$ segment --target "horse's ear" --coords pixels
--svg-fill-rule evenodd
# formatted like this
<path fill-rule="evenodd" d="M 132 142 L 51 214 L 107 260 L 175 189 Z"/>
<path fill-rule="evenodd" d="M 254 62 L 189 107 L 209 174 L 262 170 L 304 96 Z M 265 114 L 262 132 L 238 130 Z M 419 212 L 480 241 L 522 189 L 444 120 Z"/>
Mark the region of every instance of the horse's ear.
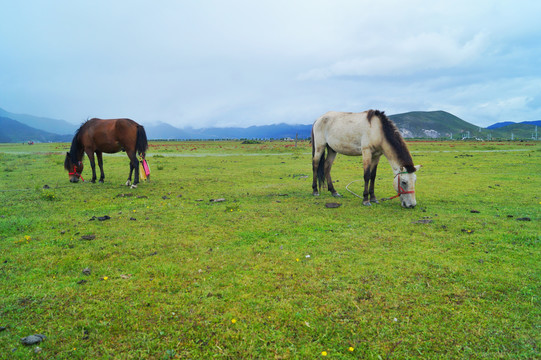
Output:
<path fill-rule="evenodd" d="M 417 171 L 423 166 L 421 165 L 416 165 L 415 167 L 414 165 L 415 171 Z"/>

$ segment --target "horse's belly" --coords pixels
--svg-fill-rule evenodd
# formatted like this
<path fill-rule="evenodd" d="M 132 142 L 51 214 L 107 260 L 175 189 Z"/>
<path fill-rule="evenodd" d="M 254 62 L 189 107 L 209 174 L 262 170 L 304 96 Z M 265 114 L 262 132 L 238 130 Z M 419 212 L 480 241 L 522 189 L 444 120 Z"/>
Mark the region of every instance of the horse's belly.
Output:
<path fill-rule="evenodd" d="M 124 150 L 120 145 L 121 144 L 115 143 L 117 144 L 112 144 L 105 146 L 101 148 L 102 152 L 107 153 L 117 153 Z"/>
<path fill-rule="evenodd" d="M 329 139 L 328 144 L 333 150 L 341 154 L 352 156 L 360 156 L 362 153 L 362 142 L 358 139 Z"/>

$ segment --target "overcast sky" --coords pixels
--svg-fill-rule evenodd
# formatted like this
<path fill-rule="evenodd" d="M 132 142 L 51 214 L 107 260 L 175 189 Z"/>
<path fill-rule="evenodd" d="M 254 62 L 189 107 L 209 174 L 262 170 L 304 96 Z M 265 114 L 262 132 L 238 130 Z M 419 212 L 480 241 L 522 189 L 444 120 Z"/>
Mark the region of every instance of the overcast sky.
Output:
<path fill-rule="evenodd" d="M 0 0 L 0 107 L 10 112 L 57 118 L 78 124 L 90 117 L 129 117 L 143 124 L 166 122 L 178 127 L 244 126 L 278 123 L 309 124 L 325 111 L 363 111 L 370 108 L 384 110 L 388 115 L 411 111 L 445 110 L 479 126 L 487 126 L 495 122 L 538 120 L 541 116 L 541 1 L 425 0 L 369 0 L 208 1 L 168 0 L 16 1 Z"/>

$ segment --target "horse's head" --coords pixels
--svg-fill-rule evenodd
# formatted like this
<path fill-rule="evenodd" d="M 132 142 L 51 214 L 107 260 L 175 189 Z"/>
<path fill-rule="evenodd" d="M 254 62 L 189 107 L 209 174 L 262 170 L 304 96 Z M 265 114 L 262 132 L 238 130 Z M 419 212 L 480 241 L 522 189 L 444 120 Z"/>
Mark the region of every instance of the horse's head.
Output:
<path fill-rule="evenodd" d="M 421 168 L 421 165 L 414 166 L 414 172 L 408 172 L 405 168 L 401 168 L 400 172 L 395 176 L 393 185 L 400 199 L 401 205 L 405 208 L 413 208 L 416 206 L 415 191 L 416 176 L 415 172 Z"/>
<path fill-rule="evenodd" d="M 81 174 L 84 168 L 82 161 L 78 161 L 75 163 L 72 161 L 71 154 L 67 151 L 65 160 L 64 167 L 68 172 L 69 174 L 69 178 L 70 182 L 75 183 L 79 181 L 79 178 L 83 179 L 82 178 Z"/>

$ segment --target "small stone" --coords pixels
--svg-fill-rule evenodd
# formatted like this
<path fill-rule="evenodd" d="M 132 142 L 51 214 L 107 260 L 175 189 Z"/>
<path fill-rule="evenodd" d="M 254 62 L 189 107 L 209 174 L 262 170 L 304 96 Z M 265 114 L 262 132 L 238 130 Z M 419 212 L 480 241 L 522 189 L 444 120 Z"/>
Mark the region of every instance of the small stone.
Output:
<path fill-rule="evenodd" d="M 520 217 L 522 218 L 518 218 L 515 220 L 520 221 L 531 221 L 531 218 L 527 217 Z"/>
<path fill-rule="evenodd" d="M 89 268 L 84 268 L 82 271 L 83 274 L 86 275 L 90 275 L 91 273 L 91 269 Z"/>
<path fill-rule="evenodd" d="M 341 206 L 343 204 L 337 203 L 326 203 L 325 206 L 327 208 L 337 208 Z"/>
<path fill-rule="evenodd" d="M 480 211 L 478 210 L 471 210 L 470 213 L 480 213 Z"/>
<path fill-rule="evenodd" d="M 43 349 L 38 346 L 34 348 L 34 353 L 38 354 L 38 352 L 39 354 L 42 350 Z"/>
<path fill-rule="evenodd" d="M 96 236 L 94 235 L 83 235 L 82 237 L 81 235 L 81 240 L 94 240 Z"/>
<path fill-rule="evenodd" d="M 422 219 L 412 222 L 414 224 L 428 224 L 433 222 L 433 220 L 429 219 Z"/>
<path fill-rule="evenodd" d="M 31 345 L 39 343 L 46 339 L 46 336 L 45 336 L 41 334 L 35 334 L 37 335 L 32 335 L 22 338 L 21 341 L 24 345 Z"/>

